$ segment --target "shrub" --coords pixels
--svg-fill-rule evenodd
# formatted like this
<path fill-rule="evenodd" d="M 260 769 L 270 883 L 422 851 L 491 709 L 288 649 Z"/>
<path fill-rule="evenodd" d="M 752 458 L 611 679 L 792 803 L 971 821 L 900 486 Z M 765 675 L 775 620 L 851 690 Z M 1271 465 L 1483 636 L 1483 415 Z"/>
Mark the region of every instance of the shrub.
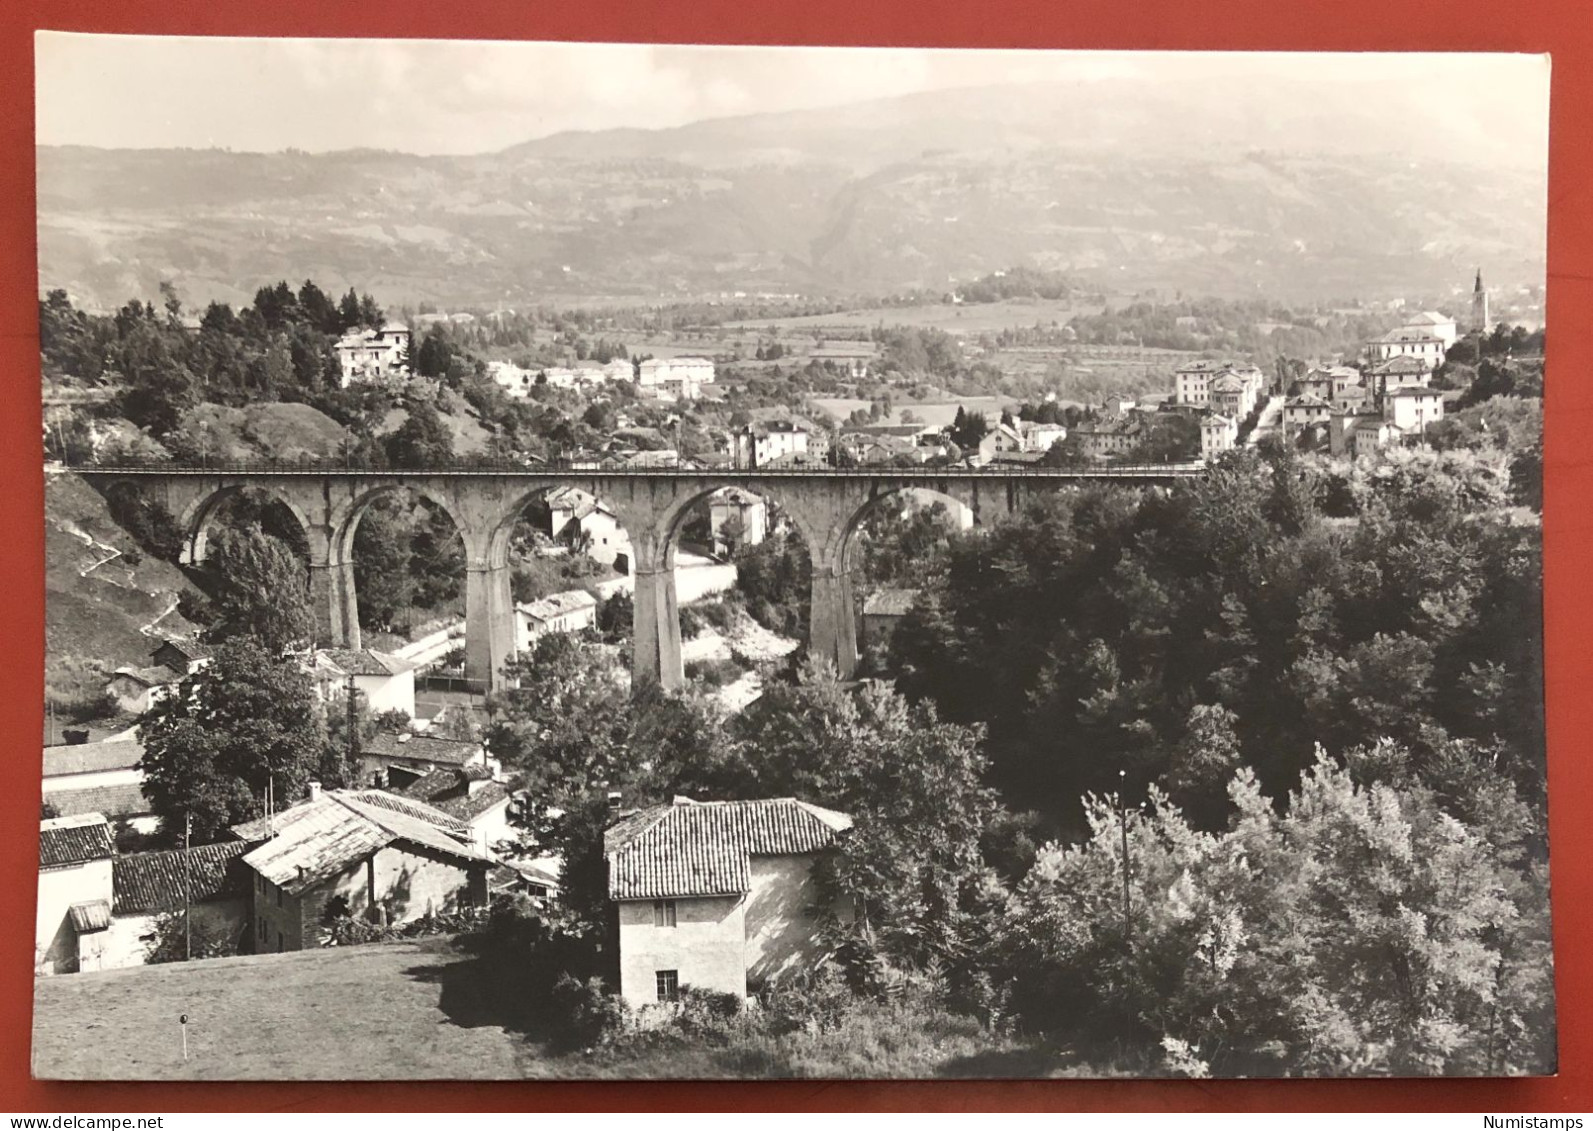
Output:
<path fill-rule="evenodd" d="M 583 982 L 565 971 L 552 985 L 549 1006 L 560 1024 L 554 1039 L 574 1047 L 590 1047 L 614 1038 L 624 1031 L 630 1013 L 623 999 L 609 992 L 600 978 L 592 977 Z"/>
<path fill-rule="evenodd" d="M 734 658 L 716 658 L 690 661 L 685 665 L 685 674 L 688 679 L 705 683 L 709 688 L 719 688 L 733 682 L 740 677 L 745 669 Z"/>

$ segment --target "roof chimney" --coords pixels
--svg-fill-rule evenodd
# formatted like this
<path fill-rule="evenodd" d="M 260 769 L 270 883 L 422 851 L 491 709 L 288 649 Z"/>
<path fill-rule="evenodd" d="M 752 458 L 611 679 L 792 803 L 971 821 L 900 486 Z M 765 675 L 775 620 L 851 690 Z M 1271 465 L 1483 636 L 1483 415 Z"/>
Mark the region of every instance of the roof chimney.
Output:
<path fill-rule="evenodd" d="M 609 791 L 607 794 L 607 802 L 609 810 L 617 810 L 621 808 L 622 802 L 622 795 L 620 791 Z"/>
<path fill-rule="evenodd" d="M 308 801 L 315 802 L 321 799 L 321 782 L 312 780 L 308 784 Z"/>

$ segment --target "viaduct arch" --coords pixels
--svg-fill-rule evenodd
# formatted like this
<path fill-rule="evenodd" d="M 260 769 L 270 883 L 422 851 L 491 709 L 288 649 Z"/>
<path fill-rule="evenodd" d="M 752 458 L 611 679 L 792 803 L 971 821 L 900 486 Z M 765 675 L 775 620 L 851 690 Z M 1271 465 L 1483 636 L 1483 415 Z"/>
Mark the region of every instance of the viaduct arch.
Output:
<path fill-rule="evenodd" d="M 513 604 L 510 592 L 509 541 L 516 519 L 529 501 L 555 487 L 570 486 L 604 500 L 631 541 L 634 584 L 633 683 L 675 689 L 685 685 L 674 571 L 675 543 L 690 506 L 722 487 L 739 486 L 780 506 L 806 542 L 812 567 L 809 649 L 849 675 L 858 661 L 855 614 L 846 565 L 849 541 L 864 513 L 896 493 L 917 487 L 964 505 L 978 526 L 1022 509 L 1035 494 L 1096 481 L 1158 487 L 1205 472 L 1202 464 L 1065 468 L 728 470 L 644 469 L 602 471 L 461 469 L 407 470 L 147 466 L 77 468 L 78 473 L 103 490 L 130 482 L 163 504 L 183 524 L 192 560 L 203 560 L 205 529 L 226 496 L 252 487 L 285 504 L 303 526 L 310 551 L 311 594 L 319 646 L 359 648 L 361 640 L 352 556 L 354 533 L 365 508 L 382 495 L 406 489 L 445 511 L 464 543 L 466 564 L 466 675 L 491 689 L 514 652 Z"/>

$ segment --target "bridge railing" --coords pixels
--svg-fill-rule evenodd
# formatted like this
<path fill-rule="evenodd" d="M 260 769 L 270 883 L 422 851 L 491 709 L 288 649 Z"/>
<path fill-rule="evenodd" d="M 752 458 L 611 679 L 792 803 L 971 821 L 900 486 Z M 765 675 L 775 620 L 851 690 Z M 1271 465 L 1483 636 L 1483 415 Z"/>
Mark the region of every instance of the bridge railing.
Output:
<path fill-rule="evenodd" d="M 673 467 L 598 465 L 582 460 L 523 461 L 505 458 L 479 457 L 396 467 L 369 462 L 320 459 L 180 462 L 167 459 L 121 458 L 112 462 L 74 462 L 61 465 L 71 470 L 96 474 L 265 475 L 366 475 L 375 476 L 421 474 L 494 475 L 591 475 L 607 477 L 660 478 L 699 475 L 714 475 L 755 478 L 925 478 L 963 477 L 1016 478 L 1091 478 L 1161 477 L 1197 474 L 1206 468 L 1203 460 L 1170 463 L 1102 464 L 1085 467 L 1061 467 L 1022 463 L 919 465 L 866 464 L 846 467 L 819 466 L 750 468 L 685 464 Z"/>

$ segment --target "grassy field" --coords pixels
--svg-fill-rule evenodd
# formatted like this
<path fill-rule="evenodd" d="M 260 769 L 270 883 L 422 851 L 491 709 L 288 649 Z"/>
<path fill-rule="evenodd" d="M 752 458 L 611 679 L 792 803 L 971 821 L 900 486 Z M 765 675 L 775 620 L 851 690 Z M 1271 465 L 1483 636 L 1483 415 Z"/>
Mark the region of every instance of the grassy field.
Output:
<path fill-rule="evenodd" d="M 727 328 L 763 329 L 771 326 L 784 331 L 805 333 L 835 331 L 838 337 L 845 330 L 858 336 L 878 325 L 936 328 L 958 335 L 976 335 L 1008 328 L 1067 322 L 1076 315 L 1101 313 L 1100 304 L 1084 304 L 1066 300 L 1015 300 L 988 304 L 953 304 L 939 303 L 871 308 L 827 314 L 727 323 Z"/>
<path fill-rule="evenodd" d="M 223 959 L 40 979 L 36 984 L 33 1065 L 35 1076 L 55 1079 L 441 1079 L 521 1077 L 525 1042 L 492 1021 L 456 977 L 463 960 L 439 939 L 418 942 Z M 182 1061 L 178 1016 L 188 1014 L 189 1060 Z"/>
<path fill-rule="evenodd" d="M 750 1026 L 709 1040 L 667 1031 L 642 1033 L 613 1046 L 556 1053 L 533 1034 L 486 968 L 443 938 L 418 941 L 213 960 L 45 978 L 36 981 L 32 1071 L 43 1079 L 296 1079 L 819 1078 L 1033 1077 L 1122 1074 L 1091 1067 L 1066 1050 L 986 1033 L 973 1020 L 934 1009 L 894 1003 L 864 1004 L 833 1031 L 774 1036 Z M 188 1014 L 189 1058 L 183 1061 L 179 1017 Z"/>

